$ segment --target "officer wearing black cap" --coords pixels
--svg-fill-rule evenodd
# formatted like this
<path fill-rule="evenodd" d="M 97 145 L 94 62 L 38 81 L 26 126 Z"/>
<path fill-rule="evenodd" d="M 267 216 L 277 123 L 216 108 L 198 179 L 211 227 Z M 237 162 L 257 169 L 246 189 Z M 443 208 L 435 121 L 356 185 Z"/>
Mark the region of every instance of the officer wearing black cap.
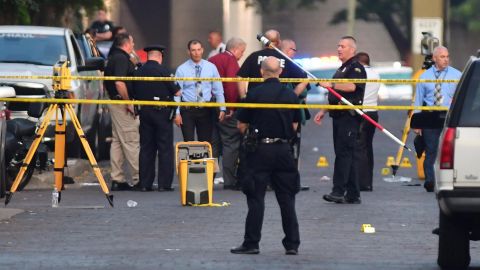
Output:
<path fill-rule="evenodd" d="M 246 160 L 248 169 L 246 175 L 242 180 L 242 189 L 247 198 L 248 210 L 246 221 L 244 240 L 240 246 L 230 249 L 233 254 L 258 254 L 265 206 L 264 201 L 267 186 L 269 182 L 274 190 L 281 212 L 282 224 L 285 235 L 282 241 L 287 255 L 296 255 L 300 244 L 299 229 L 295 208 L 295 196 L 300 188 L 300 178 L 289 142 L 294 135 L 300 119 L 300 113 L 298 109 L 240 109 L 237 116 L 239 130 L 244 133 L 248 126 L 249 134 L 257 134 L 253 136 L 247 136 L 246 142 L 247 156 Z M 278 57 L 269 56 L 261 63 L 261 73 L 266 82 L 248 91 L 246 99 L 246 103 L 265 103 L 298 104 L 298 97 L 278 80 L 279 76 L 282 71 Z M 258 142 L 257 148 L 253 147 L 251 141 Z"/>
<path fill-rule="evenodd" d="M 172 116 L 176 108 L 164 106 L 145 106 L 141 105 L 139 114 L 140 118 L 140 182 L 137 188 L 142 191 L 153 191 L 152 186 L 155 176 L 155 164 L 156 156 L 158 156 L 158 191 L 173 191 L 171 185 L 173 180 L 174 166 L 173 131 Z M 180 95 L 180 90 L 173 81 L 134 81 L 133 88 L 134 98 L 137 100 L 160 101 L 173 101 L 173 96 Z M 141 77 L 168 77 L 172 75 L 165 67 L 161 65 L 163 58 L 163 54 L 165 47 L 161 45 L 154 45 L 143 48 L 147 53 L 147 62 L 134 72 L 134 76 Z"/>

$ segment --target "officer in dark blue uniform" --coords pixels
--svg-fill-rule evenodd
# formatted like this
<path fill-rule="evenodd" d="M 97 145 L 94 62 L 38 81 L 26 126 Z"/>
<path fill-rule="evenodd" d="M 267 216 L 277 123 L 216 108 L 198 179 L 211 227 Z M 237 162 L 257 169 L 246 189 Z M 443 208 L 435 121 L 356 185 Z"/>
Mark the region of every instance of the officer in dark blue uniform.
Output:
<path fill-rule="evenodd" d="M 300 113 L 298 109 L 239 109 L 238 114 L 238 127 L 243 134 L 248 127 L 248 135 L 245 141 L 247 154 L 246 160 L 248 169 L 245 176 L 241 179 L 243 192 L 246 194 L 248 207 L 243 245 L 230 249 L 233 254 L 258 254 L 264 213 L 264 200 L 267 184 L 271 183 L 281 210 L 282 224 L 285 236 L 282 242 L 288 255 L 296 255 L 300 244 L 299 229 L 295 208 L 295 197 L 300 188 L 300 178 L 289 142 L 294 135 L 300 119 Z M 298 97 L 284 85 L 278 79 L 282 69 L 278 58 L 271 56 L 262 61 L 261 72 L 265 82 L 247 92 L 246 103 L 265 103 L 298 104 Z"/>
<path fill-rule="evenodd" d="M 361 204 L 360 196 L 359 183 L 355 170 L 356 162 L 354 154 L 360 126 L 361 117 L 352 110 L 332 110 L 329 115 L 332 117 L 335 158 L 332 192 L 323 196 L 324 200 L 337 203 Z M 339 59 L 342 63 L 341 67 L 337 70 L 333 78 L 366 79 L 366 73 L 364 67 L 354 58 L 356 51 L 356 40 L 350 36 L 346 36 L 341 38 L 337 46 L 337 51 Z M 362 105 L 363 101 L 365 87 L 365 83 L 332 83 L 326 82 L 319 85 L 332 88 L 354 105 Z M 328 99 L 330 105 L 342 105 L 341 101 L 329 92 Z M 323 109 L 316 116 L 314 120 L 319 125 L 325 113 Z"/>
<path fill-rule="evenodd" d="M 152 186 L 155 176 L 155 162 L 157 156 L 158 158 L 158 191 L 173 191 L 172 185 L 174 170 L 173 126 L 172 117 L 176 108 L 164 106 L 145 106 L 141 105 L 139 114 L 140 116 L 140 159 L 139 157 L 140 182 L 137 188 L 142 191 L 153 191 Z M 173 81 L 134 81 L 133 88 L 134 98 L 137 100 L 160 101 L 173 101 L 173 96 L 180 95 L 180 91 Z M 147 53 L 147 62 L 141 67 L 135 71 L 134 76 L 141 77 L 168 77 L 172 74 L 162 65 L 164 46 L 158 45 L 155 45 L 144 48 Z"/>

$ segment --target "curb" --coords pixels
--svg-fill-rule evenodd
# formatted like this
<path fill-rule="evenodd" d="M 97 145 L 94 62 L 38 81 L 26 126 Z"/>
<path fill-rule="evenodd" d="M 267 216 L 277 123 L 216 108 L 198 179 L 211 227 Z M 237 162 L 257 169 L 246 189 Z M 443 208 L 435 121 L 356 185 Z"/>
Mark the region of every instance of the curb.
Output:
<path fill-rule="evenodd" d="M 21 209 L 5 208 L 0 208 L 0 220 L 10 219 L 12 217 L 16 215 L 24 212 L 25 211 Z"/>
<path fill-rule="evenodd" d="M 69 176 L 73 178 L 76 184 L 68 185 L 70 187 L 79 187 L 82 185 L 76 185 L 86 181 L 86 177 L 78 177 L 81 176 L 86 172 L 90 172 L 91 168 L 90 164 L 87 160 L 81 159 L 69 159 L 67 162 L 67 166 L 65 169 L 65 176 Z M 41 173 L 35 172 L 31 179 L 29 184 L 25 187 L 25 191 L 26 190 L 51 189 L 54 183 L 54 179 L 53 168 L 48 171 L 42 171 Z"/>

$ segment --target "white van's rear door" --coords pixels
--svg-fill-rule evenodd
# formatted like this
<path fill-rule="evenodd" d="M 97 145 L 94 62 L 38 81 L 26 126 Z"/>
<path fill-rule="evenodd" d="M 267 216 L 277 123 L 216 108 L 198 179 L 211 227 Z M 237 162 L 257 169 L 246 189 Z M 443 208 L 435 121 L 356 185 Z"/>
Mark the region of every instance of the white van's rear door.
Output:
<path fill-rule="evenodd" d="M 454 160 L 454 187 L 480 187 L 480 128 L 476 127 L 457 127 L 456 132 Z"/>

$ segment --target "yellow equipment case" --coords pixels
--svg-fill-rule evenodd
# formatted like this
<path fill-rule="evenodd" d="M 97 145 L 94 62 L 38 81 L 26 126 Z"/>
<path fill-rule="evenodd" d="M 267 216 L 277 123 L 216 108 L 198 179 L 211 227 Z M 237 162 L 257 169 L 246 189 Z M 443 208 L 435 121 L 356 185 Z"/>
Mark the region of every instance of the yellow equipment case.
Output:
<path fill-rule="evenodd" d="M 181 202 L 182 205 L 206 204 L 211 204 L 213 200 L 213 178 L 215 161 L 212 157 L 212 149 L 210 143 L 206 142 L 189 141 L 187 142 L 180 142 L 176 144 L 176 165 L 180 188 Z"/>

